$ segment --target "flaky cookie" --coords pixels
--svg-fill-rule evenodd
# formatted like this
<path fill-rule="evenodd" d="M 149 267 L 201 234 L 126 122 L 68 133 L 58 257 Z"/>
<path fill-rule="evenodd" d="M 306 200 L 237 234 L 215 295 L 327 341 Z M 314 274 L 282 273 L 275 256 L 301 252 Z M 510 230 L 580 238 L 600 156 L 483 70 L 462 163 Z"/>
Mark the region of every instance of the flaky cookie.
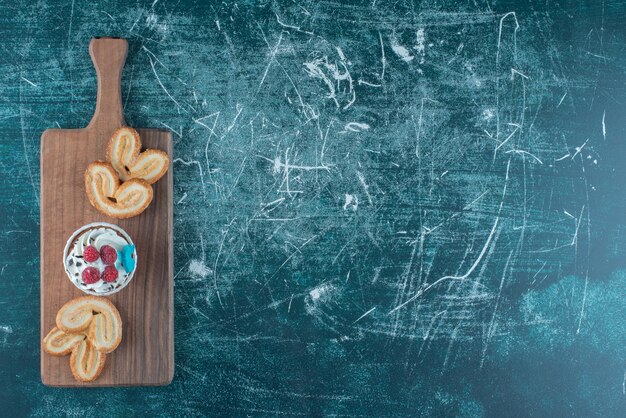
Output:
<path fill-rule="evenodd" d="M 140 152 L 141 148 L 141 141 L 137 131 L 129 127 L 121 127 L 114 132 L 108 144 L 107 151 L 107 159 L 118 173 L 120 180 L 125 181 L 132 178 L 129 169 Z"/>
<path fill-rule="evenodd" d="M 96 209 L 106 215 L 116 218 L 129 218 L 138 215 L 146 209 L 153 199 L 153 191 L 151 186 L 145 181 L 141 179 L 131 179 L 125 182 L 120 185 L 119 177 L 110 163 L 99 161 L 89 164 L 85 173 L 85 186 L 89 201 Z"/>
<path fill-rule="evenodd" d="M 94 380 L 99 376 L 103 369 L 105 364 L 106 354 L 95 349 L 95 347 L 87 340 L 83 340 L 74 348 L 70 357 L 70 368 L 75 379 L 82 382 L 89 382 Z"/>
<path fill-rule="evenodd" d="M 89 340 L 99 352 L 109 353 L 116 349 L 119 344 L 120 344 L 122 335 L 121 322 L 116 309 L 117 318 L 107 313 L 102 312 L 95 315 L 88 329 L 87 334 Z"/>
<path fill-rule="evenodd" d="M 108 299 L 94 296 L 84 296 L 72 300 L 63 305 L 57 314 L 56 319 L 57 327 L 53 328 L 43 340 L 42 348 L 45 352 L 57 356 L 62 356 L 71 353 L 70 360 L 71 371 L 76 380 L 83 382 L 89 382 L 95 380 L 100 374 L 105 364 L 106 354 L 116 349 L 122 340 L 122 321 L 118 310 Z"/>
<path fill-rule="evenodd" d="M 149 184 L 152 184 L 159 180 L 167 171 L 169 164 L 169 158 L 166 152 L 153 149 L 148 149 L 141 153 L 141 141 L 137 131 L 129 127 L 121 127 L 114 132 L 108 144 L 107 151 L 107 158 L 123 182 L 132 179 L 141 179 L 145 181 Z"/>
<path fill-rule="evenodd" d="M 54 327 L 43 340 L 43 349 L 49 354 L 57 356 L 64 356 L 68 354 L 81 342 L 87 337 L 84 333 L 72 333 L 68 334 L 56 327 Z"/>
<path fill-rule="evenodd" d="M 111 352 L 118 346 L 121 341 L 122 335 L 122 322 L 118 309 L 107 299 L 94 296 L 83 296 L 72 300 L 63 305 L 57 314 L 56 321 L 57 327 L 67 333 L 74 333 L 86 330 L 85 332 L 92 343 L 99 351 L 107 352 Z"/>
<path fill-rule="evenodd" d="M 167 172 L 170 162 L 168 154 L 160 150 L 150 149 L 141 152 L 141 140 L 137 131 L 129 127 L 121 127 L 114 132 L 107 146 L 107 158 L 109 162 L 95 161 L 88 166 L 85 172 L 85 187 L 90 202 L 97 210 L 106 215 L 116 218 L 128 218 L 138 215 L 146 209 L 153 199 L 153 190 L 151 185 L 157 181 Z"/>

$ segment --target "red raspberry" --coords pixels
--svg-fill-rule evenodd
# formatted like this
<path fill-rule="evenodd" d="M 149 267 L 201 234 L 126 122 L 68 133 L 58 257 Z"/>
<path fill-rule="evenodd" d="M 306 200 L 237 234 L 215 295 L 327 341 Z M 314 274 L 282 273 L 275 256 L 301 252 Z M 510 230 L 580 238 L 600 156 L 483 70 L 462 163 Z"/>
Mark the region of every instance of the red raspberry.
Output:
<path fill-rule="evenodd" d="M 83 259 L 87 262 L 91 263 L 97 261 L 100 257 L 100 255 L 98 251 L 95 247 L 90 245 L 85 248 L 83 252 Z"/>
<path fill-rule="evenodd" d="M 110 265 L 114 264 L 117 259 L 117 251 L 112 247 L 108 245 L 105 245 L 100 248 L 100 257 L 102 258 L 102 262 L 106 265 Z"/>
<path fill-rule="evenodd" d="M 106 266 L 102 274 L 101 278 L 106 282 L 111 282 L 115 281 L 118 277 L 118 273 L 117 269 L 113 266 Z"/>
<path fill-rule="evenodd" d="M 93 267 L 88 267 L 83 270 L 82 275 L 82 279 L 85 284 L 91 284 L 95 283 L 100 280 L 100 274 L 97 268 Z"/>

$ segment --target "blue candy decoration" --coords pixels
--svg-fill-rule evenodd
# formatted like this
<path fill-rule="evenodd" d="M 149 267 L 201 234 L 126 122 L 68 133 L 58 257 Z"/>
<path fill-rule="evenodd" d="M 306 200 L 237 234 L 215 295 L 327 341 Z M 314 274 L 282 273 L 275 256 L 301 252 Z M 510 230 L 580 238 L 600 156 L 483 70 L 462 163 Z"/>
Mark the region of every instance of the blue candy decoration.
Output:
<path fill-rule="evenodd" d="M 125 245 L 120 254 L 120 258 L 122 265 L 127 273 L 131 273 L 135 267 L 135 260 L 133 257 L 135 250 L 135 245 Z"/>

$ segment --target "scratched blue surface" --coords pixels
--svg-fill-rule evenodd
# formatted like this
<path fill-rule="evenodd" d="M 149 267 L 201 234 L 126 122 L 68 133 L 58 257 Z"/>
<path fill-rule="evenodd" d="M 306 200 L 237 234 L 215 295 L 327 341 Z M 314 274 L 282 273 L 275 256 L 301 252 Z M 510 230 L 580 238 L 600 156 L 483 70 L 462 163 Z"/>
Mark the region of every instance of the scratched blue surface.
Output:
<path fill-rule="evenodd" d="M 511 416 L 623 416 L 626 408 L 626 195 L 623 188 L 626 177 L 626 4 L 622 1 L 467 1 L 273 2 L 101 1 L 0 2 L 0 211 L 3 221 L 0 231 L 0 416 L 33 416 L 172 415 Z M 83 390 L 44 388 L 39 377 L 39 139 L 44 128 L 85 126 L 94 111 L 96 81 L 87 48 L 91 36 L 127 37 L 130 45 L 122 86 L 126 119 L 131 126 L 169 128 L 175 137 L 175 379 L 169 387 Z"/>

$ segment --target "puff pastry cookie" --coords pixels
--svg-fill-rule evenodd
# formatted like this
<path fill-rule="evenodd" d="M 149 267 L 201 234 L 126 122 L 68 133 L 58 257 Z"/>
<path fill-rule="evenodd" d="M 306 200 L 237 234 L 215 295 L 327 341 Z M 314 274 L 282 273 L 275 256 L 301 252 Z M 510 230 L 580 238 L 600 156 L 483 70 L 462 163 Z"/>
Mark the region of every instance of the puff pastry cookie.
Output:
<path fill-rule="evenodd" d="M 43 342 L 43 350 L 52 355 L 61 356 L 67 355 L 73 350 L 76 345 L 85 340 L 86 336 L 84 333 L 68 334 L 56 327 L 54 327 L 44 339 Z"/>
<path fill-rule="evenodd" d="M 112 165 L 105 162 L 97 161 L 89 164 L 85 173 L 85 185 L 88 198 L 91 204 L 102 213 L 109 216 L 122 219 L 136 216 L 145 210 L 151 202 L 153 197 L 153 189 L 148 183 L 141 179 L 131 179 L 121 184 L 118 176 Z"/>
<path fill-rule="evenodd" d="M 150 149 L 140 153 L 141 145 L 141 141 L 137 131 L 129 127 L 122 127 L 115 131 L 109 142 L 107 150 L 107 159 L 118 173 L 120 180 L 125 181 L 135 178 L 142 179 L 148 183 L 152 184 L 159 180 L 167 171 L 169 163 L 169 159 L 168 154 L 160 150 Z"/>
<path fill-rule="evenodd" d="M 104 298 L 92 296 L 84 296 L 72 300 L 63 305 L 56 315 L 56 325 L 43 340 L 43 350 L 51 355 L 62 356 L 71 353 L 70 360 L 70 368 L 75 379 L 82 382 L 89 382 L 95 380 L 100 374 L 105 364 L 106 354 L 116 349 L 122 340 L 122 322 L 119 312 L 111 302 Z"/>
<path fill-rule="evenodd" d="M 103 370 L 105 363 L 106 354 L 98 351 L 88 340 L 83 340 L 74 349 L 70 357 L 70 365 L 72 373 L 76 380 L 84 382 L 89 382 L 95 380 Z"/>
<path fill-rule="evenodd" d="M 90 164 L 85 173 L 85 186 L 90 203 L 98 210 L 104 214 L 116 218 L 127 218 L 135 216 L 143 212 L 151 202 L 153 197 L 153 190 L 151 185 L 160 179 L 167 171 L 170 161 L 167 153 L 160 150 L 149 149 L 141 152 L 141 141 L 138 132 L 129 127 L 122 127 L 115 131 L 110 140 L 107 149 L 107 156 L 108 162 L 96 161 Z"/>

